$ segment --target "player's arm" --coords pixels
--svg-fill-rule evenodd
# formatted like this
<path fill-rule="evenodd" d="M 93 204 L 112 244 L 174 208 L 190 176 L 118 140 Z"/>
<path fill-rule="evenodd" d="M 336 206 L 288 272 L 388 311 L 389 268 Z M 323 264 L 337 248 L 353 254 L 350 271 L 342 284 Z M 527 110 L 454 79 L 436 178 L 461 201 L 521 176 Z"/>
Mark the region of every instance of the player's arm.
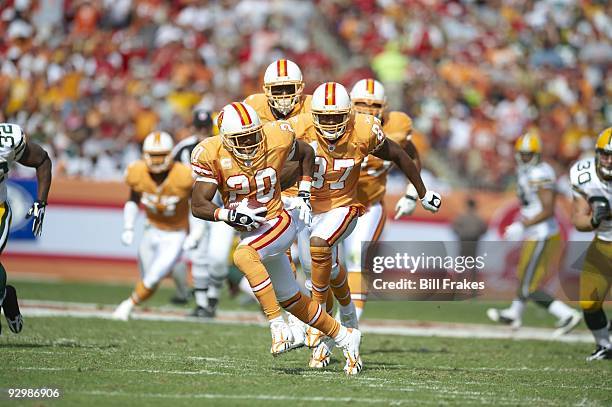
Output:
<path fill-rule="evenodd" d="M 408 140 L 404 148 L 404 151 L 408 154 L 415 164 L 419 172 L 420 172 L 422 168 L 420 156 L 416 147 L 412 141 Z"/>
<path fill-rule="evenodd" d="M 33 204 L 27 213 L 27 217 L 34 217 L 32 229 L 35 236 L 40 236 L 42 232 L 42 227 L 47 201 L 52 179 L 52 166 L 51 161 L 46 151 L 39 145 L 33 142 L 26 141 L 25 149 L 21 157 L 18 161 L 22 165 L 36 169 L 37 183 L 37 199 Z"/>
<path fill-rule="evenodd" d="M 586 232 L 594 230 L 594 227 L 591 223 L 592 215 L 592 211 L 590 206 L 587 200 L 581 195 L 574 195 L 572 203 L 572 210 L 571 221 L 578 231 Z"/>
<path fill-rule="evenodd" d="M 139 208 L 138 204 L 141 198 L 141 194 L 131 188 L 128 199 L 124 205 L 123 214 L 124 220 L 123 231 L 121 236 L 121 240 L 124 245 L 129 246 L 133 243 L 134 237 L 134 229 L 137 216 L 139 212 Z"/>
<path fill-rule="evenodd" d="M 556 192 L 554 188 L 539 188 L 537 191 L 538 198 L 539 198 L 542 205 L 542 211 L 535 216 L 531 218 L 522 220 L 522 222 L 525 227 L 528 227 L 539 223 L 554 216 L 555 201 L 556 197 Z"/>
<path fill-rule="evenodd" d="M 216 221 L 219 219 L 215 219 L 215 211 L 220 208 L 212 202 L 217 190 L 217 185 L 211 182 L 197 181 L 194 185 L 192 192 L 191 203 L 192 215 L 197 218 L 209 221 Z"/>
<path fill-rule="evenodd" d="M 427 190 L 423 182 L 417 167 L 411 158 L 401 146 L 389 139 L 384 139 L 377 149 L 372 154 L 376 157 L 393 162 L 407 177 L 414 186 L 421 201 L 425 209 L 435 212 L 440 208 L 441 200 L 439 194 Z"/>

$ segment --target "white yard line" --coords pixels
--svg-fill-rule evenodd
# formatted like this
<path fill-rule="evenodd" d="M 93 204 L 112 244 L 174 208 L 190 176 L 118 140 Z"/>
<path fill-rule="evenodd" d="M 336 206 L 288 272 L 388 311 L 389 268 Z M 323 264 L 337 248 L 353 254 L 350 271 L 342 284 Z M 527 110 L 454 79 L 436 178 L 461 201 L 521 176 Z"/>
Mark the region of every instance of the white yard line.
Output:
<path fill-rule="evenodd" d="M 591 343 L 593 339 L 589 332 L 577 332 L 556 338 L 552 336 L 553 329 L 526 327 L 514 331 L 508 327 L 482 324 L 462 324 L 434 322 L 388 320 L 367 320 L 360 324 L 360 329 L 366 334 L 438 337 L 452 338 L 491 339 L 536 340 L 582 343 Z M 79 303 L 52 301 L 22 300 L 22 309 L 25 316 L 40 317 L 67 317 L 112 319 L 113 306 L 87 303 Z M 262 315 L 258 312 L 240 311 L 220 311 L 217 318 L 213 320 L 206 320 L 198 318 L 185 316 L 184 311 L 170 308 L 138 309 L 131 315 L 134 320 L 167 321 L 248 325 L 267 325 Z"/>

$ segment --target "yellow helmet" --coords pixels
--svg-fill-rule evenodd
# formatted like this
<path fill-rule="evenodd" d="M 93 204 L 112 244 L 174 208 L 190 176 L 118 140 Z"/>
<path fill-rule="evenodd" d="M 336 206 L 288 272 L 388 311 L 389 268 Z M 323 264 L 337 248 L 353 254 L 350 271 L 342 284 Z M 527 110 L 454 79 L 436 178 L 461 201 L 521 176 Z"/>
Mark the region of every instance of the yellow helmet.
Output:
<path fill-rule="evenodd" d="M 531 165 L 535 164 L 539 161 L 542 148 L 542 143 L 540 138 L 537 133 L 533 131 L 529 131 L 518 138 L 515 144 L 515 156 L 516 160 L 519 165 Z M 532 154 L 531 158 L 527 161 L 523 160 L 523 155 L 527 154 Z"/>
<path fill-rule="evenodd" d="M 612 126 L 608 128 L 601 132 L 597 138 L 596 147 L 596 167 L 600 177 L 607 181 L 612 180 Z M 606 158 L 606 163 L 602 163 L 601 158 L 602 153 L 611 158 Z"/>

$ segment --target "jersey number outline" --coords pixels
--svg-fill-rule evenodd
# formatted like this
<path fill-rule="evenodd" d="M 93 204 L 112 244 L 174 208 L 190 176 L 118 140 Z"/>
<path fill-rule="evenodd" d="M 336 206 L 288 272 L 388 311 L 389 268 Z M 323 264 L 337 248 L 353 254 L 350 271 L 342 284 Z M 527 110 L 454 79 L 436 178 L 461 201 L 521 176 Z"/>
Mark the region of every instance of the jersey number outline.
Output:
<path fill-rule="evenodd" d="M 271 167 L 266 167 L 266 168 L 259 170 L 255 173 L 256 194 L 256 198 L 259 203 L 266 204 L 272 200 L 276 192 L 276 187 L 278 178 L 276 170 Z M 227 177 L 226 184 L 231 190 L 229 193 L 229 202 L 236 202 L 238 195 L 247 195 L 251 193 L 251 187 L 248 176 L 242 174 Z"/>
<path fill-rule="evenodd" d="M 329 186 L 330 190 L 339 190 L 344 188 L 346 180 L 349 176 L 355 165 L 355 159 L 338 159 L 332 158 L 332 167 L 334 171 L 340 171 L 344 168 L 344 171 L 338 180 L 334 182 L 331 182 Z M 313 174 L 312 187 L 316 189 L 322 189 L 325 183 L 325 175 L 329 165 L 327 159 L 321 156 L 315 156 L 315 170 Z"/>
<path fill-rule="evenodd" d="M 591 175 L 589 170 L 590 168 L 591 162 L 589 161 L 582 161 L 577 164 L 577 170 L 580 171 L 585 171 L 583 172 L 578 174 L 577 180 L 579 185 L 582 185 L 591 181 Z"/>

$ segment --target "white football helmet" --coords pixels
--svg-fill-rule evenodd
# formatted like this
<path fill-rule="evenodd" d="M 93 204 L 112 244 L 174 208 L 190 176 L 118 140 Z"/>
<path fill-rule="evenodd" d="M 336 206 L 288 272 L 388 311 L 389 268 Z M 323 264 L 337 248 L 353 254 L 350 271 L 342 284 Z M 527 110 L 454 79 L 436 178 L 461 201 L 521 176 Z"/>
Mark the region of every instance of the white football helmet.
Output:
<path fill-rule="evenodd" d="M 142 149 L 144 160 L 148 168 L 151 173 L 161 173 L 167 171 L 173 163 L 172 151 L 174 146 L 174 141 L 168 132 L 156 131 L 149 134 L 144 140 Z"/>
<path fill-rule="evenodd" d="M 222 139 L 224 147 L 236 158 L 240 160 L 253 160 L 262 150 L 264 139 L 261 122 L 256 112 L 250 105 L 240 102 L 235 102 L 225 106 L 217 117 L 220 135 Z"/>
<path fill-rule="evenodd" d="M 351 101 L 347 91 L 341 84 L 334 82 L 326 82 L 317 87 L 312 96 L 311 109 L 314 125 L 323 137 L 331 141 L 337 140 L 343 136 L 346 131 L 351 115 Z"/>
<path fill-rule="evenodd" d="M 279 59 L 268 66 L 265 72 L 263 89 L 268 101 L 269 105 L 284 116 L 288 115 L 300 101 L 301 96 L 304 88 L 304 84 L 301 70 L 294 62 L 284 59 Z"/>
<path fill-rule="evenodd" d="M 350 95 L 354 111 L 360 113 L 369 114 L 381 119 L 386 108 L 387 102 L 384 87 L 379 81 L 370 78 L 360 80 L 353 86 Z"/>

